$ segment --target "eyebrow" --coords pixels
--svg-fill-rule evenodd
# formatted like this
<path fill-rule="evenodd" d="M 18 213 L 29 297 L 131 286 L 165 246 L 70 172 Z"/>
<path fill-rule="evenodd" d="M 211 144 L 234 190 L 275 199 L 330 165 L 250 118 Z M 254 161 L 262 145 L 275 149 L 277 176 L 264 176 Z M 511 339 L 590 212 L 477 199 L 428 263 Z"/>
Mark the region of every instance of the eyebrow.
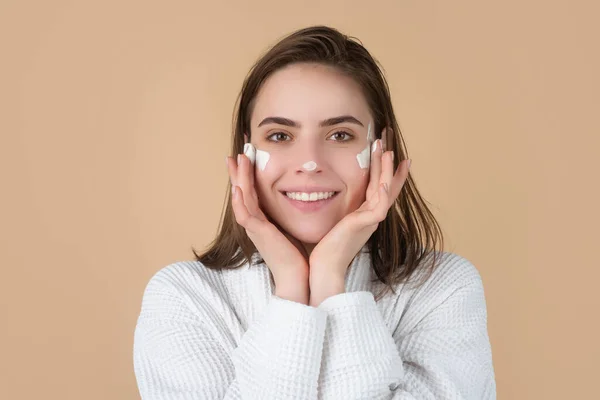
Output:
<path fill-rule="evenodd" d="M 363 123 L 354 117 L 350 115 L 344 115 L 327 119 L 320 122 L 319 126 L 323 127 L 335 125 L 346 122 L 356 124 L 364 127 Z M 258 125 L 258 127 L 268 124 L 276 124 L 283 125 L 291 127 L 300 128 L 301 124 L 298 122 L 291 120 L 287 118 L 279 117 L 267 117 L 261 121 Z"/>

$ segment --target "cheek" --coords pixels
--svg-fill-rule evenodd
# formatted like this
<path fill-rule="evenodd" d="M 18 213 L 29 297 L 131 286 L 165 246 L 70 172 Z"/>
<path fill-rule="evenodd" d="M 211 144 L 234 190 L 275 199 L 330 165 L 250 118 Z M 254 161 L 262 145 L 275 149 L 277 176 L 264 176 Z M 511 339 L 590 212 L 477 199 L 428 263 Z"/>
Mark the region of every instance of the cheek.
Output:
<path fill-rule="evenodd" d="M 357 209 L 366 199 L 366 193 L 369 181 L 369 174 L 360 174 L 354 177 L 354 180 L 348 182 L 348 197 L 347 201 L 351 210 Z"/>
<path fill-rule="evenodd" d="M 370 178 L 370 146 L 368 143 L 361 153 L 355 154 L 352 159 L 347 161 L 348 167 L 342 172 L 348 191 L 348 198 L 347 200 L 350 208 L 353 209 L 357 208 L 366 200 L 366 192 Z"/>
<path fill-rule="evenodd" d="M 340 171 L 340 176 L 344 181 L 349 191 L 356 192 L 366 192 L 370 176 L 365 171 L 369 170 L 361 169 L 357 165 L 353 171 L 345 170 L 347 171 Z"/>
<path fill-rule="evenodd" d="M 360 149 L 345 149 L 344 151 L 336 152 L 332 152 L 328 157 L 331 161 L 331 165 L 339 175 L 345 178 L 351 178 L 354 180 L 361 178 L 368 173 L 370 165 L 369 149 L 364 148 L 362 152 Z"/>
<path fill-rule="evenodd" d="M 364 197 L 369 180 L 369 165 L 365 168 L 361 168 L 357 160 L 355 151 L 344 154 L 338 154 L 332 158 L 332 167 L 337 175 L 342 181 L 347 188 L 349 197 L 353 200 L 350 201 L 354 203 L 354 198 Z"/>
<path fill-rule="evenodd" d="M 275 154 L 263 151 L 257 149 L 254 168 L 255 184 L 256 189 L 260 197 L 266 201 L 269 201 L 269 193 L 271 192 L 273 185 L 281 176 L 283 172 L 283 164 L 277 154 Z"/>

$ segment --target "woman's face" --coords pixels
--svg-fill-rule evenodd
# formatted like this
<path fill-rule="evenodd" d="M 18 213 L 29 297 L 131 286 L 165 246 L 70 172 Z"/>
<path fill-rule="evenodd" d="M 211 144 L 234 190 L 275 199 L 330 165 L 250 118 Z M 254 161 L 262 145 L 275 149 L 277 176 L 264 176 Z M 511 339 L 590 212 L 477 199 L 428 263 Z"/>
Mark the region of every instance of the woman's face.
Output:
<path fill-rule="evenodd" d="M 318 64 L 293 64 L 272 74 L 265 82 L 258 93 L 251 118 L 251 142 L 257 152 L 255 167 L 255 184 L 261 208 L 287 232 L 305 244 L 317 244 L 343 217 L 359 208 L 364 201 L 369 178 L 369 165 L 370 145 L 375 138 L 371 114 L 360 87 L 350 78 L 330 67 Z M 323 197 L 335 192 L 333 197 L 315 201 L 307 201 L 306 197 Z"/>

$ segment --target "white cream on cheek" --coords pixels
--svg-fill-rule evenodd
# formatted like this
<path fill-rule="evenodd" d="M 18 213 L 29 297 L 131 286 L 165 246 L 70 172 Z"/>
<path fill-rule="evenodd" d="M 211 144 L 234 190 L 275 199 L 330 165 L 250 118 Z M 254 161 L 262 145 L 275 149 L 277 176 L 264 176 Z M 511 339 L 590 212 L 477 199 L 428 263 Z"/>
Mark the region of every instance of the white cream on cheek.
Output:
<path fill-rule="evenodd" d="M 369 122 L 368 127 L 367 140 L 367 144 L 365 148 L 356 156 L 358 163 L 361 169 L 364 169 L 369 168 L 370 162 L 370 157 L 371 151 L 370 153 L 372 137 L 371 134 L 371 122 Z"/>
<path fill-rule="evenodd" d="M 264 171 L 271 155 L 268 152 L 257 149 L 250 143 L 246 143 L 244 146 L 244 153 L 249 159 L 253 165 L 256 163 L 260 170 Z"/>
<path fill-rule="evenodd" d="M 251 144 L 249 143 L 245 143 L 244 146 L 243 152 L 249 159 L 252 164 L 256 163 L 255 162 L 256 151 L 255 147 Z"/>
<path fill-rule="evenodd" d="M 263 172 L 270 158 L 270 153 L 261 150 L 257 150 L 256 152 L 256 156 L 257 164 L 260 170 Z"/>

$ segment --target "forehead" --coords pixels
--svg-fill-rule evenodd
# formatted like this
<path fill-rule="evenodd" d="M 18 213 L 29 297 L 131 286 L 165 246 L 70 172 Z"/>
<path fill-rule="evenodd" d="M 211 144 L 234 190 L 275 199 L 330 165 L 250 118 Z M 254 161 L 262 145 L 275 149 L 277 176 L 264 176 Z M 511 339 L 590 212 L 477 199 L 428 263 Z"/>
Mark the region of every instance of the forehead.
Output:
<path fill-rule="evenodd" d="M 368 119 L 370 114 L 366 100 L 360 87 L 353 79 L 330 66 L 315 64 L 293 64 L 275 72 L 264 83 L 258 93 L 251 119 L 251 125 L 255 126 L 264 118 L 270 116 L 284 117 L 308 124 L 316 124 L 320 121 L 329 118 L 342 115 L 352 115 L 359 119 L 364 121 Z"/>

